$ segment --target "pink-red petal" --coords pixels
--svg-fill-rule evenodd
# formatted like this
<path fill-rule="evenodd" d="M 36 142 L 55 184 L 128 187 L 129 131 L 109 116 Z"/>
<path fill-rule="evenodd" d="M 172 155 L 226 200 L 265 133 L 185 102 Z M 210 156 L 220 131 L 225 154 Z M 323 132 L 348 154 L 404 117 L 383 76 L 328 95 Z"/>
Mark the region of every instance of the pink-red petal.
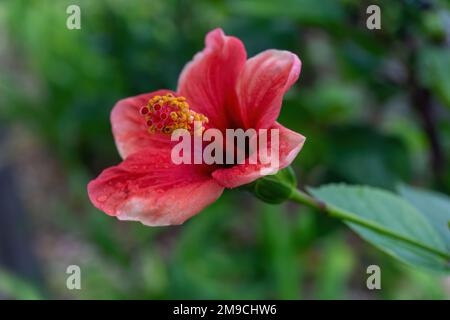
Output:
<path fill-rule="evenodd" d="M 185 96 L 190 104 L 192 109 L 207 116 L 212 126 L 219 129 L 231 128 L 241 126 L 240 119 L 240 113 L 236 99 L 235 88 L 238 76 L 243 68 L 246 61 L 246 52 L 244 46 L 240 40 L 231 36 L 226 36 L 221 29 L 215 29 L 207 34 L 205 42 L 205 49 L 195 55 L 194 59 L 186 65 L 179 77 L 178 88 L 178 94 Z"/>
<path fill-rule="evenodd" d="M 139 95 L 121 100 L 117 102 L 112 111 L 110 117 L 114 139 L 119 153 L 123 159 L 132 154 L 149 148 L 153 148 L 157 149 L 170 143 L 170 136 L 159 134 L 154 134 L 150 135 L 147 130 L 145 119 L 140 113 L 141 107 L 147 104 L 150 99 L 156 95 L 162 95 L 175 92 L 168 90 L 161 90 L 153 92 Z"/>
<path fill-rule="evenodd" d="M 270 129 L 279 129 L 279 168 L 271 168 L 270 165 L 261 163 L 253 164 L 245 163 L 236 165 L 230 168 L 224 168 L 216 170 L 212 174 L 219 184 L 227 188 L 233 188 L 250 183 L 263 176 L 276 173 L 280 169 L 287 167 L 295 158 L 301 149 L 306 138 L 300 134 L 286 128 L 277 123 Z M 271 145 L 269 140 L 269 149 Z"/>
<path fill-rule="evenodd" d="M 274 123 L 279 115 L 284 94 L 297 80 L 299 76 L 301 68 L 301 63 L 298 57 L 294 54 L 287 51 L 273 50 L 267 50 L 253 57 L 247 61 L 243 70 L 238 80 L 236 90 L 239 103 L 245 128 L 270 128 Z"/>
<path fill-rule="evenodd" d="M 198 165 L 176 165 L 172 163 L 170 156 L 170 149 L 160 150 L 151 149 L 133 154 L 117 166 L 106 169 L 95 179 L 88 184 L 88 193 L 91 201 L 96 207 L 109 215 L 114 216 L 121 220 L 128 220 L 139 221 L 145 225 L 154 226 L 173 225 L 180 224 L 213 202 L 221 195 L 223 188 L 211 177 L 209 168 Z"/>

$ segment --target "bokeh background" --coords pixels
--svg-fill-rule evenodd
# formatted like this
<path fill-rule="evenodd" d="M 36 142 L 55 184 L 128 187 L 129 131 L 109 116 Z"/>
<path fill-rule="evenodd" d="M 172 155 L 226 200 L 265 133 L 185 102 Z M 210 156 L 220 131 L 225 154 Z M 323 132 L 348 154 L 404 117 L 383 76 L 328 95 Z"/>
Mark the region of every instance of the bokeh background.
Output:
<path fill-rule="evenodd" d="M 121 98 L 162 88 L 175 88 L 179 71 L 202 48 L 205 34 L 216 26 L 243 40 L 250 56 L 269 48 L 290 50 L 298 54 L 303 63 L 301 78 L 286 96 L 279 122 L 307 136 L 307 143 L 293 165 L 301 186 L 316 186 L 329 182 L 359 183 L 391 189 L 400 181 L 450 194 L 450 2 L 442 0 L 367 1 L 351 0 L 286 0 L 150 1 L 104 0 L 100 1 L 2 0 L 0 9 L 0 298 L 125 299 L 271 298 L 284 299 L 449 299 L 450 279 L 412 268 L 394 260 L 363 241 L 340 222 L 328 219 L 309 209 L 293 204 L 274 206 L 264 204 L 242 190 L 227 191 L 215 204 L 181 226 L 149 228 L 136 223 L 119 222 L 95 209 L 88 201 L 85 185 L 103 169 L 120 161 L 111 134 L 109 116 L 112 106 Z M 366 287 L 366 267 L 372 264 L 380 265 L 382 272 L 382 290 L 369 291 Z M 377 3 L 381 9 L 382 30 L 367 30 L 366 25 L 366 7 Z M 75 3 L 81 7 L 81 30 L 67 30 L 66 7 Z M 79 265 L 82 273 L 82 290 L 67 290 L 67 265 Z"/>

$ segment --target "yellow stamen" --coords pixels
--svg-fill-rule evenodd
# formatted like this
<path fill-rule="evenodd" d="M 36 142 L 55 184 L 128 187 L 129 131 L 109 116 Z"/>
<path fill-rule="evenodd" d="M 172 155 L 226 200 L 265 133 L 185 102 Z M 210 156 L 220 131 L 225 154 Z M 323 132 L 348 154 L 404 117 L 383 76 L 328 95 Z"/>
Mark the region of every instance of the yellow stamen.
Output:
<path fill-rule="evenodd" d="M 158 132 L 166 134 L 170 134 L 175 130 L 180 128 L 187 130 L 193 134 L 197 134 L 203 132 L 205 129 L 204 125 L 208 123 L 208 118 L 202 114 L 193 111 L 189 109 L 189 105 L 186 101 L 186 97 L 176 97 L 169 93 L 163 96 L 155 96 L 150 99 L 147 104 L 141 108 L 140 112 L 145 118 L 149 133 L 153 134 Z M 202 123 L 199 128 L 194 128 L 194 121 Z"/>

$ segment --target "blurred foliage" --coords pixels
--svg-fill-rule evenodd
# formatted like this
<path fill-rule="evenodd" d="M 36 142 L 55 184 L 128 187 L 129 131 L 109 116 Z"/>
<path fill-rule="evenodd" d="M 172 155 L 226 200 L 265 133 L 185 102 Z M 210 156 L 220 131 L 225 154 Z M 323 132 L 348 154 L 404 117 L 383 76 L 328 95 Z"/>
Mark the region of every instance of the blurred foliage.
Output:
<path fill-rule="evenodd" d="M 55 240 L 49 248 L 39 248 L 43 241 L 36 241 L 37 252 L 47 251 L 41 258 L 46 287 L 39 291 L 25 285 L 18 275 L 0 274 L 0 294 L 16 298 L 37 298 L 42 291 L 47 297 L 156 299 L 165 298 L 342 298 L 446 298 L 442 277 L 410 269 L 362 241 L 340 223 L 327 219 L 308 209 L 291 205 L 270 206 L 259 203 L 247 193 L 232 191 L 183 226 L 149 229 L 136 223 L 119 222 L 92 208 L 86 196 L 85 185 L 104 168 L 120 161 L 110 132 L 109 113 L 117 99 L 163 88 L 175 89 L 180 70 L 203 45 L 204 34 L 220 25 L 226 32 L 242 39 L 250 56 L 269 48 L 289 50 L 298 54 L 303 62 L 300 80 L 286 96 L 279 122 L 307 136 L 307 142 L 294 164 L 300 185 L 317 186 L 322 183 L 343 181 L 393 189 L 400 181 L 450 193 L 450 4 L 444 0 L 375 1 L 381 8 L 382 30 L 370 31 L 365 27 L 366 7 L 373 2 L 354 0 L 227 0 L 205 1 L 170 0 L 166 1 L 84 0 L 18 0 L 0 1 L 0 126 L 28 131 L 55 160 L 49 173 L 60 178 L 45 194 L 46 208 L 34 208 L 33 224 L 37 239 L 50 233 Z M 65 287 L 67 264 L 81 265 L 83 290 L 69 292 Z M 382 268 L 382 291 L 366 290 L 366 266 L 377 263 Z M 81 6 L 81 30 L 67 30 L 66 9 L 71 3 Z M 60 243 L 68 243 L 75 248 L 58 253 L 55 248 Z"/>
<path fill-rule="evenodd" d="M 0 299 L 2 296 L 9 297 L 13 297 L 17 299 L 22 299 L 31 300 L 42 299 L 43 297 L 36 288 L 24 281 L 18 277 L 10 273 L 0 269 Z"/>

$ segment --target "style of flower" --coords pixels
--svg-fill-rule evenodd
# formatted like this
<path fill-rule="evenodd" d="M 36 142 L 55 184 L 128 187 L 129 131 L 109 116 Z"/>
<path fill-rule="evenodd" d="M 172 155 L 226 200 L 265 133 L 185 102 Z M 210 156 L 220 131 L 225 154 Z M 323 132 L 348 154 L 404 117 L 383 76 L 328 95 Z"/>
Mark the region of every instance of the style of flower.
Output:
<path fill-rule="evenodd" d="M 256 129 L 279 129 L 279 169 L 286 167 L 292 162 L 302 147 L 305 140 L 303 136 L 284 127 L 275 121 L 280 113 L 284 93 L 298 80 L 302 63 L 296 55 L 288 51 L 268 50 L 248 59 L 243 43 L 235 37 L 225 35 L 220 28 L 207 33 L 204 50 L 200 52 L 184 67 L 179 78 L 177 91 L 161 90 L 120 100 L 114 107 L 111 113 L 112 130 L 118 151 L 124 160 L 118 165 L 107 169 L 88 184 L 88 193 L 91 201 L 98 209 L 121 220 L 134 220 L 150 226 L 157 226 L 179 224 L 196 214 L 219 198 L 225 188 L 232 188 L 247 184 L 261 177 L 263 164 L 237 164 L 232 166 L 199 164 L 174 164 L 171 160 L 171 151 L 174 144 L 169 134 L 179 127 L 193 133 L 192 120 L 200 121 L 204 127 L 215 128 L 223 131 L 229 128 Z"/>

